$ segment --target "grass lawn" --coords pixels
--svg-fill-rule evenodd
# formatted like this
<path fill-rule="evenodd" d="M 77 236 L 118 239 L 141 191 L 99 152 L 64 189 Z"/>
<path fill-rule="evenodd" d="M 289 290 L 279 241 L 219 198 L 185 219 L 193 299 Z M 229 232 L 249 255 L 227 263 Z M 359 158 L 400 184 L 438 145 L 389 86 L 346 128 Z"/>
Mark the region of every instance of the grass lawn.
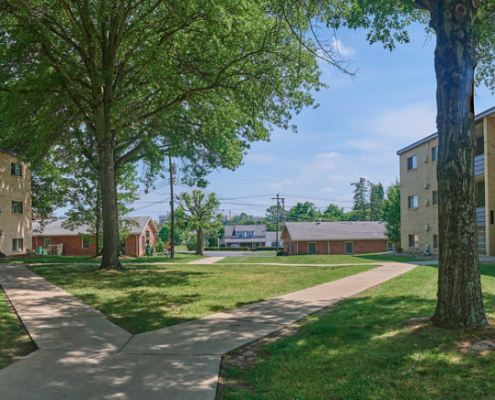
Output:
<path fill-rule="evenodd" d="M 42 257 L 28 258 L 15 258 L 9 261 L 4 260 L 0 262 L 19 263 L 89 263 L 100 264 L 102 259 L 97 259 L 87 256 L 40 256 Z M 122 264 L 135 264 L 158 263 L 187 263 L 203 257 L 188 253 L 179 253 L 174 255 L 174 259 L 167 258 L 167 256 L 143 257 L 138 258 L 130 257 L 132 258 L 121 259 Z"/>
<path fill-rule="evenodd" d="M 267 345 L 251 369 L 231 368 L 222 371 L 223 380 L 230 380 L 221 396 L 222 400 L 334 399 L 495 399 L 495 352 L 493 347 L 484 351 L 470 351 L 470 346 L 483 340 L 495 341 L 495 325 L 486 328 L 450 331 L 436 328 L 424 320 L 408 321 L 412 318 L 432 315 L 436 304 L 437 266 L 420 266 L 410 272 L 338 304 L 328 314 L 308 317 L 308 322 L 301 326 L 298 333 Z M 495 266 L 480 265 L 486 311 L 492 319 L 495 311 Z"/>
<path fill-rule="evenodd" d="M 36 347 L 22 325 L 5 295 L 2 289 L 0 287 L 0 370 L 16 360 L 36 350 Z"/>
<path fill-rule="evenodd" d="M 245 263 L 249 264 L 258 263 L 273 263 L 296 264 L 346 264 L 355 263 L 386 262 L 403 262 L 414 261 L 417 259 L 410 257 L 398 257 L 388 256 L 377 253 L 378 254 L 356 255 L 302 255 L 283 257 L 283 256 L 274 258 L 262 257 L 251 257 L 247 258 L 233 257 L 227 257 L 217 262 L 217 264 Z"/>
<path fill-rule="evenodd" d="M 367 265 L 332 267 L 318 267 L 312 268 L 288 266 L 236 265 L 153 265 L 147 264 L 130 266 L 127 271 L 119 272 L 97 271 L 97 266 L 85 265 L 67 264 L 65 265 L 37 265 L 29 268 L 35 272 L 106 314 L 109 319 L 130 332 L 135 334 L 184 322 L 299 290 L 362 272 L 375 267 Z"/>

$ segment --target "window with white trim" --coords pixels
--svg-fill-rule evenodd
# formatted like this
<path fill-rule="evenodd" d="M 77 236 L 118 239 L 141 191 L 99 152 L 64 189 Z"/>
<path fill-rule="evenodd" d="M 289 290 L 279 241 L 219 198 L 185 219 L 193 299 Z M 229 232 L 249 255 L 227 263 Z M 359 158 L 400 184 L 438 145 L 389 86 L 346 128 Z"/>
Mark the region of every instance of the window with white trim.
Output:
<path fill-rule="evenodd" d="M 14 176 L 22 177 L 22 166 L 19 164 L 11 163 L 11 175 Z"/>
<path fill-rule="evenodd" d="M 24 250 L 23 249 L 23 239 L 21 238 L 15 238 L 17 239 L 12 239 L 12 251 L 16 252 Z"/>
<path fill-rule="evenodd" d="M 354 253 L 353 242 L 345 242 L 345 254 L 352 254 Z"/>
<path fill-rule="evenodd" d="M 409 247 L 412 248 L 418 248 L 419 246 L 419 239 L 418 235 L 409 235 Z"/>
<path fill-rule="evenodd" d="M 438 146 L 436 146 L 432 148 L 432 161 L 437 161 L 438 159 Z"/>
<path fill-rule="evenodd" d="M 418 197 L 417 195 L 413 195 L 408 197 L 408 208 L 410 209 L 414 209 L 418 208 Z"/>
<path fill-rule="evenodd" d="M 90 249 L 90 242 L 87 240 L 82 239 L 82 249 Z"/>
<path fill-rule="evenodd" d="M 407 169 L 409 170 L 416 169 L 417 167 L 417 157 L 415 154 L 414 156 L 407 158 Z"/>
<path fill-rule="evenodd" d="M 391 242 L 387 242 L 387 252 L 393 252 L 394 250 L 394 244 Z"/>

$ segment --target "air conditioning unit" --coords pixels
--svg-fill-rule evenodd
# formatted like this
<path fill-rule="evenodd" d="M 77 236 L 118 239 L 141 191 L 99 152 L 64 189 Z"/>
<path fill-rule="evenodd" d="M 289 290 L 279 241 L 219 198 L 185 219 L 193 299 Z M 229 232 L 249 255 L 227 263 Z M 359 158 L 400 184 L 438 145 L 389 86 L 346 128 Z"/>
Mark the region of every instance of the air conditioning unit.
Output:
<path fill-rule="evenodd" d="M 430 230 L 430 226 L 431 225 L 427 224 L 425 226 L 425 231 L 429 231 Z"/>
<path fill-rule="evenodd" d="M 424 159 L 425 164 L 428 160 L 428 156 L 425 156 Z"/>
<path fill-rule="evenodd" d="M 427 198 L 424 202 L 425 206 L 428 206 L 429 205 L 429 201 Z"/>
<path fill-rule="evenodd" d="M 424 183 L 424 188 L 427 189 L 429 188 L 430 184 L 427 182 Z"/>

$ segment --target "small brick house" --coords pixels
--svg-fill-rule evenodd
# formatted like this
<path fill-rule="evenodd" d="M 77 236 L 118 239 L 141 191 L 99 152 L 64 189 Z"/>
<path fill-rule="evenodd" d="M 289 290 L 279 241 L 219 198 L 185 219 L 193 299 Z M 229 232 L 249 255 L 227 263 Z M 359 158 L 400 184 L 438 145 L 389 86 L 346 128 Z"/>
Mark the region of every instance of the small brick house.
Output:
<path fill-rule="evenodd" d="M 287 222 L 282 232 L 282 237 L 284 241 L 284 255 L 290 255 L 315 254 L 324 255 L 344 255 L 373 253 L 393 251 L 395 246 L 389 241 L 385 235 L 385 223 L 376 221 L 350 222 Z"/>
<path fill-rule="evenodd" d="M 63 244 L 63 254 L 67 256 L 94 256 L 96 253 L 96 243 L 87 241 L 82 239 L 78 234 L 88 234 L 88 226 L 83 226 L 73 231 L 66 228 L 63 225 L 64 220 L 58 220 L 47 223 L 42 230 L 39 221 L 33 222 L 32 246 L 37 250 L 40 246 L 45 249 L 49 246 L 54 245 Z M 147 232 L 149 232 L 149 239 L 152 246 L 155 242 L 155 239 L 158 233 L 151 217 L 145 217 L 132 217 L 136 223 L 129 226 L 130 232 L 124 243 L 124 248 L 128 255 L 141 257 L 145 252 L 147 236 Z"/>

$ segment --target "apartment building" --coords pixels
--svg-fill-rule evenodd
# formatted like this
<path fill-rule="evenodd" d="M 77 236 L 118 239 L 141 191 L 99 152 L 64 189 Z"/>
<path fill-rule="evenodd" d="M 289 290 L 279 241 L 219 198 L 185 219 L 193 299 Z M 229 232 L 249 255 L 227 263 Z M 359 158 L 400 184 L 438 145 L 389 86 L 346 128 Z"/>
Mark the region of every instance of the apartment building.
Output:
<path fill-rule="evenodd" d="M 24 253 L 31 251 L 32 234 L 31 205 L 31 175 L 28 165 L 19 160 L 14 153 L 0 149 L 0 250 L 7 255 L 12 255 Z"/>
<path fill-rule="evenodd" d="M 435 133 L 402 149 L 397 152 L 400 158 L 401 208 L 401 246 L 405 251 L 418 252 L 424 252 L 427 243 L 432 253 L 438 253 L 438 188 L 436 175 L 438 152 L 438 134 Z M 475 121 L 475 134 L 476 138 L 475 155 L 475 182 L 476 202 L 472 205 L 476 208 L 479 255 L 495 256 L 495 226 L 494 221 L 495 199 L 495 106 L 477 115 Z"/>

